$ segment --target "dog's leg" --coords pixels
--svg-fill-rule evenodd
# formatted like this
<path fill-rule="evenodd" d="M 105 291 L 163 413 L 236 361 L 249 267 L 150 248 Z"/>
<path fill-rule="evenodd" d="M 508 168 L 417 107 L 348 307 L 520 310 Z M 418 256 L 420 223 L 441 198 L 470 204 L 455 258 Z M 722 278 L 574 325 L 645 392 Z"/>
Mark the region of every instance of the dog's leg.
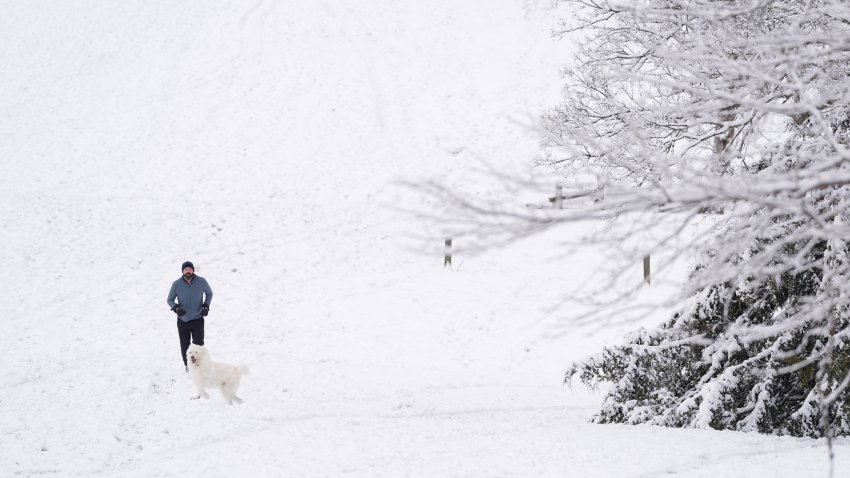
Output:
<path fill-rule="evenodd" d="M 222 383 L 222 387 L 221 390 L 228 404 L 232 405 L 234 401 L 237 403 L 242 403 L 242 399 L 236 396 L 236 390 L 238 387 L 238 383 L 226 383 Z"/>
<path fill-rule="evenodd" d="M 197 395 L 189 399 L 195 400 L 204 397 L 205 399 L 209 399 L 209 395 L 205 390 L 203 387 L 197 387 Z"/>

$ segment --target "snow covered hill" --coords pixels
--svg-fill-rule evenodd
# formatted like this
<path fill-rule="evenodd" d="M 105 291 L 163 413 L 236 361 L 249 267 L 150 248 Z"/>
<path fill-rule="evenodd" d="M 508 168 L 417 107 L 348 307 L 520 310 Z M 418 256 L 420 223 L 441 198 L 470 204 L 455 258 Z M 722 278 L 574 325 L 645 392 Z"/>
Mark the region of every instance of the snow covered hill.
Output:
<path fill-rule="evenodd" d="M 742 476 L 826 476 L 828 463 L 822 442 L 721 432 L 587 424 L 599 395 L 561 387 L 561 372 L 569 360 L 590 352 L 622 331 L 610 329 L 551 337 L 551 324 L 559 319 L 546 311 L 566 287 L 579 283 L 598 258 L 557 262 L 557 239 L 544 237 L 481 255 L 455 257 L 453 268 L 442 268 L 442 234 L 398 210 L 420 199 L 397 183 L 435 176 L 451 185 L 486 191 L 466 170 L 481 159 L 503 167 L 523 166 L 536 154 L 538 137 L 527 124 L 558 96 L 558 70 L 569 54 L 567 45 L 552 43 L 547 31 L 555 17 L 546 2 L 530 0 L 338 1 L 172 1 L 118 2 L 48 0 L 41 2 L 0 2 L 0 265 L 0 351 L 0 475 L 7 476 Z M 246 363 L 252 368 L 241 389 L 244 405 L 228 407 L 217 393 L 208 401 L 188 401 L 193 389 L 181 365 L 174 317 L 164 300 L 183 260 L 192 260 L 215 292 L 205 340 L 215 360 Z M 836 477 L 850 469 L 850 443 L 839 442 Z M 410 241 L 413 233 L 433 237 L 433 247 Z"/>

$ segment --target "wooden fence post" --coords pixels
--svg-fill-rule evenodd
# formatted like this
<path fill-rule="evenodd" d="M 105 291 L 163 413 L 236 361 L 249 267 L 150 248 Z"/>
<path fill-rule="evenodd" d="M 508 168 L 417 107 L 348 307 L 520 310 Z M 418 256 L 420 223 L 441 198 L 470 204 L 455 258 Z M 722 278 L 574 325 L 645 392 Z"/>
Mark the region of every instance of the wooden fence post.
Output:
<path fill-rule="evenodd" d="M 644 281 L 648 284 L 650 284 L 650 255 L 646 255 L 643 259 L 643 271 Z"/>
<path fill-rule="evenodd" d="M 556 189 L 555 196 L 549 200 L 553 203 L 553 208 L 559 209 L 563 209 L 563 199 L 564 201 L 563 192 L 563 188 L 561 184 L 556 184 Z"/>

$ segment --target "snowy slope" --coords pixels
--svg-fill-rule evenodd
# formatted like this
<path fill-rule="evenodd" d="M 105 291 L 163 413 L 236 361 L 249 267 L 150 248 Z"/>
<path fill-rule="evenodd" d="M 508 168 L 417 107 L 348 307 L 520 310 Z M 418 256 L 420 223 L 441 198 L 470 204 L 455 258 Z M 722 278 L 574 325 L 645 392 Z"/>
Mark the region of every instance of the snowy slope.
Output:
<path fill-rule="evenodd" d="M 456 257 L 453 270 L 442 268 L 442 234 L 398 210 L 418 199 L 397 182 L 435 176 L 451 184 L 483 191 L 487 185 L 471 181 L 465 167 L 482 159 L 501 166 L 524 164 L 536 153 L 537 133 L 523 125 L 554 100 L 567 47 L 551 43 L 546 30 L 554 16 L 545 3 L 531 0 L 337 1 L 186 1 L 111 2 L 46 0 L 39 2 L 0 2 L 0 138 L 0 285 L 5 292 L 0 300 L 0 476 L 482 476 L 825 476 L 828 465 L 824 445 L 814 441 L 720 432 L 587 424 L 599 396 L 561 387 L 561 371 L 569 360 L 590 352 L 622 331 L 610 329 L 550 337 L 553 316 L 545 311 L 567 287 L 577 285 L 599 257 L 560 263 L 555 238 L 545 237 L 475 257 Z M 240 393 L 246 404 L 229 408 L 216 393 L 209 401 L 188 401 L 192 388 L 180 361 L 174 318 L 164 300 L 183 260 L 192 260 L 215 291 L 206 342 L 215 359 L 251 366 Z M 842 440 L 837 450 L 837 476 L 850 470 L 850 445 Z M 433 237 L 433 245 L 411 250 L 410 232 Z"/>

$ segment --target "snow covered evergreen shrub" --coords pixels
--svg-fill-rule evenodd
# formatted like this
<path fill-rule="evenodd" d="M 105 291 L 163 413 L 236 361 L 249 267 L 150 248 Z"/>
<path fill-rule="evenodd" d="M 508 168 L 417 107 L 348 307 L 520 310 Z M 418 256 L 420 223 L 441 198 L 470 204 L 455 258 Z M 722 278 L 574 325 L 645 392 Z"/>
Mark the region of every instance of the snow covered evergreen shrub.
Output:
<path fill-rule="evenodd" d="M 808 301 L 816 299 L 823 277 L 821 271 L 806 271 L 795 274 L 787 274 L 751 289 L 721 285 L 705 290 L 696 297 L 690 310 L 676 316 L 655 330 L 640 330 L 629 335 L 622 345 L 606 348 L 599 354 L 584 361 L 572 364 L 567 373 L 568 382 L 577 374 L 581 381 L 594 388 L 606 382 L 612 384 L 594 421 L 601 423 L 646 423 L 668 426 L 724 429 L 820 437 L 824 431 L 820 423 L 823 397 L 818 383 L 825 383 L 829 392 L 836 389 L 850 369 L 850 344 L 843 334 L 834 341 L 833 360 L 825 370 L 826 381 L 817 380 L 820 363 L 831 339 L 826 320 L 784 328 L 784 319 L 795 314 Z M 831 431 L 838 435 L 850 435 L 850 395 L 844 390 L 827 405 Z M 844 314 L 834 327 L 844 330 L 849 324 Z M 774 328 L 782 332 L 761 335 L 754 331 Z"/>

